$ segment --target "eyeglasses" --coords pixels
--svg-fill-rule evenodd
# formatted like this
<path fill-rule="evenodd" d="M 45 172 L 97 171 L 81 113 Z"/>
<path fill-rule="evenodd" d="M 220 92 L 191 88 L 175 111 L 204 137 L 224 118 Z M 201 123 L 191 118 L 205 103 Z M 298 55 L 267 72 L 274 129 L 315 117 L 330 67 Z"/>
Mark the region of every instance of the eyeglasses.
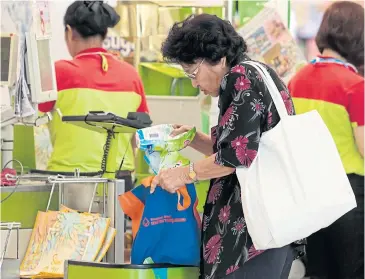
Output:
<path fill-rule="evenodd" d="M 196 79 L 196 77 L 199 71 L 200 66 L 202 65 L 205 59 L 203 59 L 192 73 L 186 73 L 185 71 L 185 74 L 188 78 L 192 79 Z"/>

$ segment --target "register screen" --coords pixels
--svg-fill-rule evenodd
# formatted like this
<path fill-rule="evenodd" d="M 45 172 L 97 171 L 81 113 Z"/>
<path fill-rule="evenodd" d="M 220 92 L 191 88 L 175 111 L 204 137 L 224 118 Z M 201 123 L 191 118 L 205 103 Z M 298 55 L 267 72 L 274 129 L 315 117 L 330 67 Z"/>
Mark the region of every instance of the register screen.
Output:
<path fill-rule="evenodd" d="M 11 38 L 9 37 L 1 37 L 1 82 L 8 82 L 9 77 L 10 59 L 11 42 Z"/>

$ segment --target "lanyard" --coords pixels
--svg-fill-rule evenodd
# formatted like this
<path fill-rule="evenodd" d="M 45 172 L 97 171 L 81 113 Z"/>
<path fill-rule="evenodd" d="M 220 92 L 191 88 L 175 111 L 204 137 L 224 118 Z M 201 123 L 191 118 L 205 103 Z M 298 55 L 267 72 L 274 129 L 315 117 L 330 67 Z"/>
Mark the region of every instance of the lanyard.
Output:
<path fill-rule="evenodd" d="M 333 58 L 327 58 L 317 57 L 311 61 L 310 62 L 311 64 L 322 63 L 331 63 L 341 65 L 355 72 L 356 73 L 358 73 L 358 71 L 355 66 L 349 63 L 343 61 L 339 59 Z"/>

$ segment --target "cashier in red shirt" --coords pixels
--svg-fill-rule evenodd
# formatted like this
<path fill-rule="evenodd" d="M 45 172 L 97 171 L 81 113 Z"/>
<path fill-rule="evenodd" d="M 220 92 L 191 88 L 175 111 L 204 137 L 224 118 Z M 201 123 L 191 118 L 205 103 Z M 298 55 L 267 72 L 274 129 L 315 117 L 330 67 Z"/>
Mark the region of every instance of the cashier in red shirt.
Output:
<path fill-rule="evenodd" d="M 313 110 L 317 110 L 322 117 L 333 137 L 357 200 L 357 207 L 330 226 L 316 233 L 308 238 L 307 256 L 308 260 L 308 276 L 335 279 L 354 278 L 363 278 L 364 266 L 364 77 L 357 72 L 364 62 L 364 8 L 358 4 L 342 0 L 331 5 L 325 13 L 316 38 L 317 45 L 322 54 L 301 70 L 290 82 L 288 87 L 293 98 L 295 109 L 298 114 Z"/>
<path fill-rule="evenodd" d="M 55 171 L 74 172 L 75 168 L 79 168 L 81 172 L 97 172 L 101 170 L 101 164 L 106 135 L 61 122 L 61 116 L 70 115 L 85 115 L 90 111 L 100 111 L 111 112 L 119 116 L 126 117 L 129 112 L 148 112 L 143 86 L 139 76 L 133 66 L 119 60 L 102 48 L 102 43 L 107 33 L 108 28 L 113 27 L 119 22 L 120 18 L 113 8 L 101 1 L 75 1 L 68 8 L 64 17 L 65 33 L 65 38 L 68 49 L 73 59 L 57 61 L 55 65 L 58 91 L 58 98 L 56 102 L 50 102 L 39 105 L 39 111 L 44 112 L 52 111 L 53 119 L 49 124 L 49 128 L 53 147 L 53 151 L 48 166 L 48 170 Z M 134 171 L 134 162 L 133 149 L 131 145 L 131 135 L 123 135 L 120 140 L 120 145 L 117 165 L 124 156 L 122 170 Z"/>

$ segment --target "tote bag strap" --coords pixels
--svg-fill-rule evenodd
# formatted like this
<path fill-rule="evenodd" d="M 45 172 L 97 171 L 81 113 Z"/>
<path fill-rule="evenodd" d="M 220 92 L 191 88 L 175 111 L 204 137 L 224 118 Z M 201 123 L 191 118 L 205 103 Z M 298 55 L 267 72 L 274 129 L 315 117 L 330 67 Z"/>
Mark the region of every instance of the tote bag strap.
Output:
<path fill-rule="evenodd" d="M 263 79 L 266 85 L 274 103 L 281 119 L 282 119 L 289 116 L 284 102 L 278 89 L 276 85 L 268 71 L 266 70 L 264 66 L 257 62 L 251 61 L 245 61 L 244 64 L 247 64 L 252 66 L 256 69 Z"/>

